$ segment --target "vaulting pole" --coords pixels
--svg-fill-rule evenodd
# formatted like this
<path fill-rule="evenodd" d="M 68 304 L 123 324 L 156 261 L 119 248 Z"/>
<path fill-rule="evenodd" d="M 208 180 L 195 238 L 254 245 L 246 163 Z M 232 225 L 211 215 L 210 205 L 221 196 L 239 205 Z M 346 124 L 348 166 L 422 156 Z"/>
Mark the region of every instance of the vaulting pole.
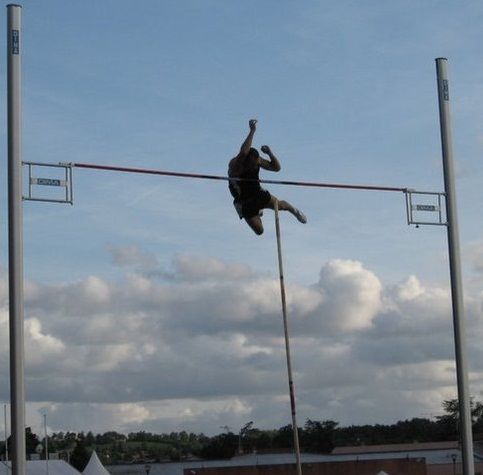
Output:
<path fill-rule="evenodd" d="M 296 420 L 296 409 L 294 385 L 292 375 L 290 349 L 286 303 L 285 287 L 284 282 L 282 256 L 280 230 L 278 207 L 278 201 L 275 199 L 275 208 L 274 206 L 278 255 L 280 283 L 282 308 L 284 329 L 286 353 L 288 377 L 290 398 L 294 444 L 294 448 L 296 459 L 297 475 L 302 475 L 301 464 L 300 451 L 298 433 L 298 428 Z"/>
<path fill-rule="evenodd" d="M 447 69 L 447 58 L 436 58 L 440 122 L 443 162 L 444 178 L 446 197 L 447 229 L 452 301 L 456 367 L 459 409 L 459 422 L 462 450 L 463 475 L 474 475 L 474 464 L 472 430 L 470 399 L 466 353 L 466 341 L 463 301 L 458 222 L 457 215 L 451 127 L 449 100 L 449 89 Z"/>
<path fill-rule="evenodd" d="M 11 432 L 13 444 L 12 459 L 13 475 L 25 475 L 26 446 L 25 441 L 25 402 L 24 379 L 24 320 L 23 297 L 23 227 L 22 194 L 21 126 L 21 49 L 22 45 L 21 28 L 21 5 L 9 4 L 7 8 L 7 54 L 8 62 L 7 66 L 8 108 L 8 212 L 9 258 L 9 312 L 10 334 L 10 381 L 11 403 Z"/>

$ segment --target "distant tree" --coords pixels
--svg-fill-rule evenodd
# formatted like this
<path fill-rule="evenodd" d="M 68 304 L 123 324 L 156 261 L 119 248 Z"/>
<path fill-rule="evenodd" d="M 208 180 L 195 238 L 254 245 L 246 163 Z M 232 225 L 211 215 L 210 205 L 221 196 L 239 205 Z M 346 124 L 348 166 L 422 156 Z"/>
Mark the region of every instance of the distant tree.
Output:
<path fill-rule="evenodd" d="M 445 415 L 436 417 L 439 419 L 449 417 L 454 421 L 458 421 L 459 417 L 459 399 L 451 399 L 443 401 L 442 405 Z M 470 401 L 471 418 L 473 424 L 483 417 L 483 404 L 472 397 L 471 396 Z"/>
<path fill-rule="evenodd" d="M 446 438 L 454 438 L 458 437 L 459 431 L 459 399 L 451 399 L 443 401 L 442 406 L 445 414 L 436 418 L 440 432 Z M 473 429 L 476 432 L 483 430 L 483 404 L 471 397 L 470 402 L 471 417 Z"/>
<path fill-rule="evenodd" d="M 148 440 L 148 434 L 144 431 L 138 431 L 140 432 L 133 433 L 129 433 L 128 436 L 128 440 L 138 442 L 142 442 Z"/>
<path fill-rule="evenodd" d="M 82 472 L 85 468 L 89 460 L 89 454 L 86 447 L 85 443 L 83 441 L 77 443 L 71 454 L 70 459 L 70 464 L 79 471 Z"/>
<path fill-rule="evenodd" d="M 30 427 L 26 427 L 25 432 L 26 453 L 31 454 L 35 453 L 37 446 L 41 443 L 37 435 L 33 433 Z M 12 453 L 12 435 L 7 440 L 7 444 L 9 453 Z"/>
<path fill-rule="evenodd" d="M 189 436 L 187 432 L 186 431 L 182 431 L 178 434 L 178 438 L 179 442 L 183 444 L 188 442 L 189 440 Z"/>
<path fill-rule="evenodd" d="M 293 446 L 293 430 L 291 425 L 286 425 L 277 430 L 275 434 L 273 440 L 273 448 L 280 448 L 285 449 Z"/>
<path fill-rule="evenodd" d="M 30 427 L 25 428 L 26 446 L 26 450 L 27 454 L 31 454 L 36 452 L 37 447 L 40 443 L 40 441 L 37 435 L 33 433 Z"/>
<path fill-rule="evenodd" d="M 85 438 L 86 445 L 91 446 L 93 446 L 95 443 L 95 438 L 92 432 L 93 431 L 88 431 Z"/>
<path fill-rule="evenodd" d="M 253 421 L 251 421 L 247 423 L 240 429 L 239 434 L 239 440 L 238 451 L 242 453 L 244 450 L 245 441 L 250 430 L 252 430 L 253 425 Z"/>
<path fill-rule="evenodd" d="M 338 423 L 332 420 L 320 421 L 314 421 L 307 418 L 304 428 L 302 439 L 302 445 L 305 450 L 313 452 L 330 453 L 334 447 L 334 433 Z"/>
<path fill-rule="evenodd" d="M 255 450 L 262 450 L 271 448 L 274 436 L 275 431 L 260 430 L 256 428 L 250 428 L 246 433 L 243 439 L 243 448 L 245 452 L 252 452 Z"/>
<path fill-rule="evenodd" d="M 75 432 L 71 432 L 69 431 L 65 434 L 64 439 L 65 443 L 67 447 L 71 447 L 72 449 L 75 445 L 77 440 L 77 435 Z"/>
<path fill-rule="evenodd" d="M 125 440 L 125 437 L 121 434 L 118 433 L 114 431 L 108 431 L 101 435 L 100 434 L 96 435 L 95 440 L 97 445 L 102 445 L 111 444 L 115 443 L 120 440 Z"/>
<path fill-rule="evenodd" d="M 238 443 L 238 436 L 231 432 L 227 433 L 221 434 L 210 439 L 208 443 L 201 448 L 200 454 L 202 458 L 211 459 L 225 459 L 233 457 L 235 455 Z"/>
<path fill-rule="evenodd" d="M 424 442 L 435 441 L 438 439 L 437 434 L 437 428 L 436 424 L 428 419 L 420 418 L 414 418 L 410 420 L 400 421 L 395 424 L 393 437 L 398 438 L 398 442 Z"/>

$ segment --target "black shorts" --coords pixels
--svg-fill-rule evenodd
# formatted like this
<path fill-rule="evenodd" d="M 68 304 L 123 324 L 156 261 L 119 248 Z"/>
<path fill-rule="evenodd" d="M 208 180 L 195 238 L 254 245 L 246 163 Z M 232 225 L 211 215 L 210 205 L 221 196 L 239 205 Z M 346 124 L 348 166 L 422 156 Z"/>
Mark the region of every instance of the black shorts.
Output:
<path fill-rule="evenodd" d="M 257 193 L 247 199 L 241 200 L 234 200 L 234 205 L 239 215 L 240 219 L 246 218 L 245 219 L 253 217 L 258 215 L 260 210 L 266 207 L 270 201 L 271 197 L 270 193 L 266 190 L 260 189 Z"/>

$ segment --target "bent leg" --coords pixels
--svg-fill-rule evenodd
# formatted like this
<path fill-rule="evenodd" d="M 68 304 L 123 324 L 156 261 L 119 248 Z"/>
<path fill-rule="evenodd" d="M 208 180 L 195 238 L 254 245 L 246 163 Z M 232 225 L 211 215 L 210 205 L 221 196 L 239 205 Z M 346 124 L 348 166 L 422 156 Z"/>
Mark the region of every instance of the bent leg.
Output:
<path fill-rule="evenodd" d="M 272 195 L 270 200 L 268 204 L 267 205 L 268 208 L 273 209 L 275 208 L 275 201 L 278 201 L 278 209 L 284 211 L 288 211 L 292 213 L 293 214 L 295 210 L 295 208 L 288 202 L 284 200 L 280 200 L 274 196 Z"/>
<path fill-rule="evenodd" d="M 306 223 L 307 220 L 304 214 L 299 210 L 293 206 L 288 202 L 284 200 L 279 200 L 274 196 L 272 195 L 270 200 L 266 206 L 267 208 L 274 209 L 276 200 L 278 203 L 278 209 L 284 211 L 289 211 L 293 215 L 302 223 Z"/>
<path fill-rule="evenodd" d="M 249 218 L 245 218 L 245 220 L 252 230 L 258 235 L 259 235 L 263 234 L 264 230 L 262 221 L 259 216 L 254 216 Z"/>

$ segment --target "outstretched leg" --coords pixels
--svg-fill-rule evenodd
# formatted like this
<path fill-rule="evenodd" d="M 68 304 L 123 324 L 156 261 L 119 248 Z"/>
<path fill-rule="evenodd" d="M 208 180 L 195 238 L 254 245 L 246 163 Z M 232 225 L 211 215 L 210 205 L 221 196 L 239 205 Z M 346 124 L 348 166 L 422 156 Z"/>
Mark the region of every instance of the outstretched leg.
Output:
<path fill-rule="evenodd" d="M 275 201 L 278 201 L 278 210 L 288 211 L 297 218 L 298 221 L 305 224 L 307 220 L 304 214 L 298 209 L 293 206 L 288 202 L 284 200 L 279 200 L 274 196 L 272 195 L 270 200 L 266 206 L 267 208 L 274 209 L 275 205 Z"/>

